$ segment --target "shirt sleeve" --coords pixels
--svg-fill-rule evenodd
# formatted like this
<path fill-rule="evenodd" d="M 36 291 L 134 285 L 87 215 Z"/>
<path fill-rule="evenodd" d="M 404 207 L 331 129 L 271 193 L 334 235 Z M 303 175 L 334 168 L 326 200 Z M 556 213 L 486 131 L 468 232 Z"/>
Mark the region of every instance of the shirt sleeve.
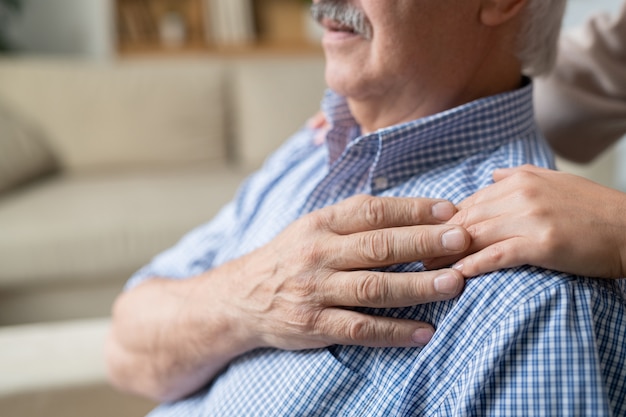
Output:
<path fill-rule="evenodd" d="M 621 292 L 613 282 L 604 283 L 582 278 L 573 278 L 544 291 L 540 292 L 512 310 L 505 319 L 497 324 L 473 360 L 473 374 L 479 382 L 471 399 L 471 410 L 467 415 L 589 415 L 600 416 L 625 415 L 626 405 L 623 401 L 626 355 L 626 342 L 623 331 L 626 314 Z M 546 276 L 534 279 L 551 279 Z"/>
<path fill-rule="evenodd" d="M 572 147 L 582 160 L 588 159 L 587 155 L 595 155 L 612 144 L 626 133 L 626 3 L 625 1 L 616 15 L 600 14 L 591 18 L 584 26 L 563 35 L 560 42 L 556 65 L 551 75 L 536 80 L 535 89 L 535 104 L 538 122 L 543 132 L 558 151 L 573 152 Z M 598 151 L 588 152 L 593 146 Z"/>
<path fill-rule="evenodd" d="M 208 223 L 201 225 L 185 235 L 176 245 L 158 255 L 131 277 L 125 286 L 127 290 L 134 287 L 147 279 L 156 277 L 172 279 L 183 279 L 192 277 L 211 269 L 228 260 L 230 255 L 224 247 L 231 247 L 236 244 L 242 233 L 256 213 L 257 204 L 267 190 L 271 188 L 278 178 L 285 174 L 288 167 L 308 152 L 312 148 L 314 129 L 303 128 L 271 155 L 263 166 L 244 181 L 233 200 L 221 209 L 219 213 Z"/>

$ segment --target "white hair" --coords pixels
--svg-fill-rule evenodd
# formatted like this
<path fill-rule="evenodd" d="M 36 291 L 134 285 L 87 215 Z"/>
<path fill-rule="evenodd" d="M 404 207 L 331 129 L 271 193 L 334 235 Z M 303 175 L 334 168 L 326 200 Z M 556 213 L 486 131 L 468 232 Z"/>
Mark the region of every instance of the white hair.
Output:
<path fill-rule="evenodd" d="M 518 40 L 518 57 L 522 64 L 522 70 L 525 75 L 534 76 L 544 74 L 550 71 L 556 59 L 558 39 L 560 32 L 562 19 L 566 4 L 566 0 L 528 0 L 524 13 L 524 19 Z"/>

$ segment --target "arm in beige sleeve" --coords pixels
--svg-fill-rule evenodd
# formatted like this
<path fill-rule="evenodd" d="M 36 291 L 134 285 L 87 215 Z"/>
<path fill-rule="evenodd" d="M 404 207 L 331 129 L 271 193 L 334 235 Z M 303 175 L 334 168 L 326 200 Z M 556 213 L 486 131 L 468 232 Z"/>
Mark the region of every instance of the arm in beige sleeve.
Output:
<path fill-rule="evenodd" d="M 593 17 L 583 27 L 563 35 L 560 44 L 556 67 L 550 75 L 536 80 L 536 90 L 535 103 L 537 118 L 541 128 L 555 151 L 561 156 L 576 162 L 588 162 L 613 144 L 626 133 L 626 0 L 618 13 L 613 16 L 602 14 Z"/>

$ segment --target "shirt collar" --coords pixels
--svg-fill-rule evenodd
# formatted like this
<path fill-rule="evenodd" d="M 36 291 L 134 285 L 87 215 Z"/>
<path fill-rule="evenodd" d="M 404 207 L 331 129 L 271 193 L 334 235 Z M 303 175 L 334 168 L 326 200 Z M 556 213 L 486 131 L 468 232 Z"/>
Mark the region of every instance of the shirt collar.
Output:
<path fill-rule="evenodd" d="M 516 90 L 476 100 L 437 114 L 405 123 L 384 128 L 366 135 L 361 135 L 360 128 L 350 112 L 346 99 L 329 89 L 321 105 L 331 127 L 326 137 L 330 164 L 347 155 L 350 147 L 357 144 L 368 144 L 377 148 L 377 153 L 371 175 L 372 179 L 385 178 L 385 188 L 391 187 L 407 178 L 448 163 L 463 159 L 477 153 L 491 150 L 520 137 L 536 131 L 532 100 L 532 83 L 528 79 L 525 85 Z"/>

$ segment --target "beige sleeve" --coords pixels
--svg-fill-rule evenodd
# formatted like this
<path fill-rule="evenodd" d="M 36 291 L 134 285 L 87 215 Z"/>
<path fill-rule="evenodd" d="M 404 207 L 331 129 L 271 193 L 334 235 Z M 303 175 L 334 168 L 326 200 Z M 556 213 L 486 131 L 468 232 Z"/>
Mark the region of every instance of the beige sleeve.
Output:
<path fill-rule="evenodd" d="M 535 107 L 539 125 L 555 150 L 560 155 L 579 162 L 589 161 L 626 134 L 626 2 L 625 0 L 618 14 L 614 16 L 603 14 L 591 18 L 582 28 L 563 35 L 555 69 L 549 76 L 535 80 Z"/>

